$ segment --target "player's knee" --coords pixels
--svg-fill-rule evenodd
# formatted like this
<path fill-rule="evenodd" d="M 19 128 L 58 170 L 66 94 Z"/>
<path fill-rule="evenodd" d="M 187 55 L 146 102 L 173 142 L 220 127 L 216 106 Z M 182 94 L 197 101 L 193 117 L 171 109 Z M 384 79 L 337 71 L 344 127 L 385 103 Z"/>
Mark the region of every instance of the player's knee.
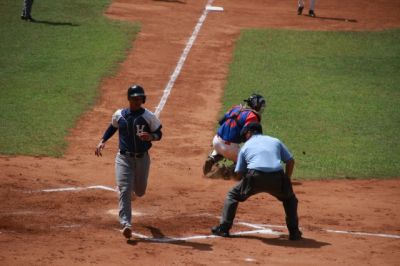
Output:
<path fill-rule="evenodd" d="M 228 200 L 233 201 L 242 202 L 246 200 L 247 198 L 246 196 L 237 191 L 238 190 L 232 189 L 234 190 L 229 191 L 227 197 Z"/>

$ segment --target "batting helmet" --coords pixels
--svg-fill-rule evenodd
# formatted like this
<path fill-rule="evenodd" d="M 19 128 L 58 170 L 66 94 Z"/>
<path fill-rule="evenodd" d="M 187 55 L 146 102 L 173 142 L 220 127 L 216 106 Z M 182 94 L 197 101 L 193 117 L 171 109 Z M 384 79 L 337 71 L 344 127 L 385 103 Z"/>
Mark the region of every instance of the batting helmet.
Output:
<path fill-rule="evenodd" d="M 132 97 L 137 97 L 139 96 L 143 98 L 143 102 L 144 104 L 146 100 L 146 96 L 143 87 L 142 87 L 139 85 L 131 85 L 133 86 L 129 87 L 127 92 L 128 100 Z"/>
<path fill-rule="evenodd" d="M 252 94 L 248 99 L 244 100 L 250 108 L 260 113 L 262 113 L 266 105 L 266 101 L 263 96 L 262 96 L 258 94 Z"/>

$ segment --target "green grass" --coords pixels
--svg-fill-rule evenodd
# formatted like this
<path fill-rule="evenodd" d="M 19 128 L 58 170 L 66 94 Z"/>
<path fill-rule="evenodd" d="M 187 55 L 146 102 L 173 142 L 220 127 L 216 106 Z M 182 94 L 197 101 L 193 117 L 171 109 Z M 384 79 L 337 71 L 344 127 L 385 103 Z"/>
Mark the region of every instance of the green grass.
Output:
<path fill-rule="evenodd" d="M 15 154 L 61 156 L 67 147 L 65 137 L 81 113 L 94 104 L 102 77 L 114 74 L 118 65 L 124 58 L 139 28 L 138 24 L 110 20 L 102 14 L 111 1 L 107 0 L 74 0 L 56 1 L 48 0 L 34 1 L 32 15 L 39 23 L 31 23 L 23 21 L 19 18 L 23 1 L 1 0 L 0 5 L 1 14 L 0 19 L 0 137 L 0 154 Z"/>
<path fill-rule="evenodd" d="M 249 96 L 253 92 L 259 92 L 267 98 L 267 106 L 263 118 L 264 133 L 280 138 L 294 154 L 297 163 L 294 176 L 298 178 L 337 178 L 400 177 L 400 169 L 400 30 L 391 30 L 379 32 L 323 32 L 276 30 L 247 30 L 242 32 L 236 47 L 224 99 L 225 109 Z"/>

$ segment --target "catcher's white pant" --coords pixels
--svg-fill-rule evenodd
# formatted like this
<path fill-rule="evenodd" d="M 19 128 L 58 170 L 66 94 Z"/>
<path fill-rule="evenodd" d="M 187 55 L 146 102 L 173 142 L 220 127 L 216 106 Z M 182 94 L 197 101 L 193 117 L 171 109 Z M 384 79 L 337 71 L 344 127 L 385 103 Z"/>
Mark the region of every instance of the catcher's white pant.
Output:
<path fill-rule="evenodd" d="M 310 5 L 309 10 L 314 10 L 315 6 L 315 0 L 310 0 Z M 300 7 L 304 7 L 304 0 L 298 0 L 298 6 Z"/>
<path fill-rule="evenodd" d="M 240 148 L 239 144 L 235 143 L 227 142 L 222 139 L 217 135 L 215 135 L 213 139 L 213 146 L 214 150 L 212 154 L 214 157 L 217 153 L 218 154 L 222 155 L 223 157 L 233 161 L 236 162 Z"/>

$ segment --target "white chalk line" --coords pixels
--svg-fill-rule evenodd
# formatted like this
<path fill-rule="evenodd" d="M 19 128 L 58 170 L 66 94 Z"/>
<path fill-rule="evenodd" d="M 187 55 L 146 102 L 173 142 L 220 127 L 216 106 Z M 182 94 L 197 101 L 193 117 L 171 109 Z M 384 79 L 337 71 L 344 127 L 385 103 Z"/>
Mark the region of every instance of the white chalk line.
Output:
<path fill-rule="evenodd" d="M 166 243 L 171 242 L 184 241 L 193 240 L 206 239 L 213 238 L 217 238 L 220 236 L 212 235 L 197 235 L 185 237 L 172 237 L 154 238 L 143 235 L 138 233 L 132 232 L 132 235 L 141 239 L 156 242 Z M 260 230 L 242 231 L 229 234 L 232 236 L 236 236 L 254 234 L 264 234 L 281 235 L 281 233 L 272 231 L 273 230 L 267 229 L 263 229 L 265 230 Z"/>
<path fill-rule="evenodd" d="M 136 237 L 140 239 L 148 241 L 155 242 L 165 243 L 182 241 L 195 240 L 207 239 L 214 238 L 218 238 L 221 236 L 211 235 L 213 234 L 207 235 L 196 235 L 184 237 L 165 237 L 159 238 L 153 237 L 149 237 L 140 233 L 132 232 L 132 236 Z M 257 234 L 280 235 L 282 234 L 280 232 L 276 232 L 270 229 L 262 229 L 260 230 L 241 231 L 229 234 L 232 236 L 248 235 Z"/>
<path fill-rule="evenodd" d="M 231 236 L 250 235 L 255 234 L 278 235 L 279 237 L 283 232 L 275 231 L 267 227 L 278 228 L 286 228 L 286 226 L 279 225 L 261 224 L 256 224 L 245 222 L 237 222 L 234 224 L 245 226 L 254 230 L 245 231 L 241 231 L 230 233 Z M 156 238 L 147 236 L 136 232 L 132 232 L 132 235 L 140 239 L 148 241 L 164 243 L 180 241 L 194 240 L 199 239 L 207 239 L 220 237 L 221 236 L 209 235 L 196 235 L 184 237 L 170 237 Z M 358 235 L 378 237 L 391 238 L 400 239 L 400 235 L 390 234 L 372 233 L 349 231 L 345 231 L 326 229 L 320 229 L 323 231 L 330 233 L 338 233 L 343 234 Z M 220 216 L 216 216 L 206 213 L 202 214 L 193 215 L 193 217 L 206 216 L 212 216 L 220 220 Z"/>
<path fill-rule="evenodd" d="M 389 234 L 373 233 L 360 232 L 350 231 L 334 230 L 328 229 L 323 230 L 330 233 L 347 234 L 353 235 L 370 236 L 380 237 L 391 238 L 400 239 L 400 235 Z"/>
<path fill-rule="evenodd" d="M 206 5 L 202 14 L 197 23 L 191 36 L 187 42 L 186 46 L 180 57 L 175 69 L 173 73 L 170 77 L 170 79 L 166 86 L 164 90 L 163 95 L 155 111 L 155 114 L 158 118 L 160 114 L 165 105 L 173 87 L 175 82 L 179 75 L 192 46 L 193 45 L 202 26 L 206 18 L 209 11 L 207 7 L 211 6 L 213 0 L 209 0 Z"/>
<path fill-rule="evenodd" d="M 357 235 L 369 236 L 380 237 L 393 238 L 400 239 L 400 235 L 391 234 L 373 233 L 362 232 L 352 231 L 341 230 L 325 229 L 320 229 L 323 231 L 330 233 L 346 234 Z M 252 228 L 256 228 L 261 229 L 266 227 L 277 228 L 286 228 L 286 226 L 277 225 L 263 224 L 252 224 L 243 222 L 239 222 L 236 224 L 239 224 L 247 226 Z"/>
<path fill-rule="evenodd" d="M 115 189 L 107 186 L 99 185 L 93 185 L 95 186 L 81 187 L 68 187 L 62 188 L 44 189 L 32 191 L 27 192 L 27 193 L 42 192 L 56 192 L 75 191 L 80 191 L 84 190 L 97 189 L 115 192 L 119 192 Z"/>

